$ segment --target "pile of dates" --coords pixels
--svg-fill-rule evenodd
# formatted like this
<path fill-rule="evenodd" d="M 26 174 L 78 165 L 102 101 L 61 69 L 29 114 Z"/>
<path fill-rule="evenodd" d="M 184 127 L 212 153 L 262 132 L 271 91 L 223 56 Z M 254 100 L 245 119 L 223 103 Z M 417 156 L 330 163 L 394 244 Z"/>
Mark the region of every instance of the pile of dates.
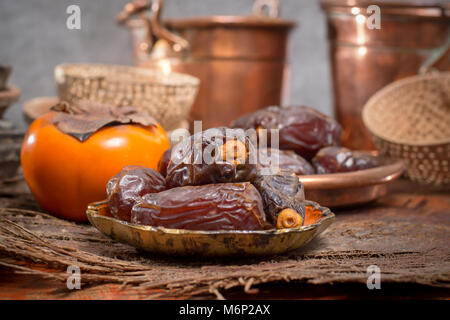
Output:
<path fill-rule="evenodd" d="M 158 171 L 140 166 L 126 167 L 109 181 L 107 187 L 108 201 L 111 213 L 116 218 L 133 223 L 160 227 L 195 230 L 261 230 L 277 228 L 295 228 L 305 223 L 304 189 L 297 176 L 319 173 L 345 172 L 369 168 L 376 165 L 374 158 L 339 147 L 341 128 L 336 121 L 308 107 L 269 107 L 236 120 L 229 128 L 224 127 L 208 129 L 186 138 L 165 152 L 158 165 Z"/>
<path fill-rule="evenodd" d="M 293 171 L 281 170 L 269 175 L 265 174 L 263 168 L 258 162 L 258 150 L 250 138 L 241 134 L 242 130 L 223 128 L 210 129 L 193 135 L 179 143 L 165 153 L 159 162 L 159 171 L 139 166 L 126 167 L 109 181 L 107 188 L 108 200 L 111 213 L 115 218 L 138 224 L 160 227 L 195 230 L 260 230 L 277 228 L 290 228 L 303 225 L 305 214 L 303 186 Z"/>
<path fill-rule="evenodd" d="M 348 172 L 371 168 L 377 166 L 376 158 L 372 156 L 340 146 L 341 127 L 335 120 L 309 107 L 303 106 L 281 107 L 271 106 L 244 116 L 236 120 L 230 126 L 234 128 L 251 129 L 257 132 L 264 131 L 265 144 L 270 148 L 272 143 L 271 132 L 276 132 L 279 137 L 276 149 L 266 149 L 279 154 L 278 166 L 293 171 L 299 175 L 338 173 Z"/>

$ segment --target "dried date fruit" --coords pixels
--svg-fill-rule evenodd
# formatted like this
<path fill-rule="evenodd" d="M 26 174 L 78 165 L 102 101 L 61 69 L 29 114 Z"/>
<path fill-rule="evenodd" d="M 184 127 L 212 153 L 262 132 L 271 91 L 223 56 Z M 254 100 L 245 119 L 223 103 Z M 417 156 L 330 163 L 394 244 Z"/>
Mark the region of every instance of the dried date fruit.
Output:
<path fill-rule="evenodd" d="M 303 222 L 305 209 L 304 204 L 304 191 L 303 186 L 296 175 L 289 171 L 280 170 L 277 174 L 271 175 L 259 175 L 253 183 L 262 196 L 265 211 L 269 222 L 273 224 L 277 223 L 279 213 L 285 209 L 291 209 L 300 215 Z"/>
<path fill-rule="evenodd" d="M 281 108 L 276 106 L 270 106 L 263 109 L 261 109 L 249 114 L 247 114 L 239 118 L 232 122 L 231 127 L 235 128 L 252 129 L 256 129 L 260 128 L 267 129 L 279 129 L 279 122 L 278 120 Z"/>
<path fill-rule="evenodd" d="M 312 162 L 315 169 L 318 174 L 336 173 L 349 172 L 371 168 L 377 166 L 377 162 L 375 157 L 342 147 L 327 147 L 322 149 L 321 149 L 313 159 Z"/>
<path fill-rule="evenodd" d="M 121 220 L 130 221 L 131 209 L 139 198 L 140 197 L 146 194 L 159 192 L 165 190 L 165 180 L 163 176 L 155 170 L 140 166 L 127 166 L 122 169 L 122 171 L 112 178 L 110 180 L 107 185 L 107 189 L 108 203 L 113 216 Z"/>
<path fill-rule="evenodd" d="M 265 217 L 261 196 L 254 186 L 248 183 L 226 183 L 196 186 L 187 186 L 174 188 L 159 193 L 147 194 L 132 208 L 132 223 L 170 228 L 196 230 L 260 230 L 268 227 Z"/>
<path fill-rule="evenodd" d="M 279 129 L 279 144 L 278 148 L 284 150 L 292 150 L 303 157 L 309 160 L 322 148 L 328 146 L 336 146 L 340 145 L 341 126 L 335 120 L 309 107 L 304 106 L 279 108 L 279 107 L 272 106 L 244 116 L 236 120 L 232 124 L 232 128 L 255 129 L 268 129 L 267 143 L 270 148 L 271 144 L 270 129 Z"/>
<path fill-rule="evenodd" d="M 258 153 L 258 164 L 262 167 L 270 167 L 270 166 L 285 170 L 291 171 L 297 175 L 310 175 L 315 173 L 313 166 L 309 162 L 299 155 L 292 151 L 288 150 L 281 150 L 268 148 L 266 149 L 260 149 Z"/>
<path fill-rule="evenodd" d="M 167 174 L 167 170 L 170 160 L 171 156 L 172 148 L 168 148 L 163 154 L 158 163 L 158 171 L 165 177 Z"/>
<path fill-rule="evenodd" d="M 256 172 L 257 162 L 257 152 L 254 143 L 251 138 L 245 135 L 243 130 L 222 127 L 209 129 L 195 134 L 177 144 L 173 149 L 167 171 L 166 179 L 168 187 L 177 187 L 189 185 L 200 185 L 216 183 L 236 182 L 251 181 Z"/>

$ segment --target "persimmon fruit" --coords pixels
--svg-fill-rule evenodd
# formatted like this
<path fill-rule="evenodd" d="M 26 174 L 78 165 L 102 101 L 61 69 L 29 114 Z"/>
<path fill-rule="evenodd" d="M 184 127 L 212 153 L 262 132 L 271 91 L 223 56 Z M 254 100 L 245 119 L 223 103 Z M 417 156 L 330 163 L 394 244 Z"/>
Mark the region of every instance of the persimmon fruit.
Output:
<path fill-rule="evenodd" d="M 55 113 L 51 112 L 35 120 L 31 125 L 24 139 L 21 152 L 21 162 L 25 179 L 35 199 L 44 210 L 58 217 L 80 222 L 87 221 L 86 210 L 89 203 L 106 199 L 106 187 L 108 180 L 128 165 L 138 165 L 150 168 L 157 169 L 158 162 L 163 154 L 170 146 L 169 141 L 163 128 L 158 124 L 147 126 L 136 124 L 123 124 L 104 127 L 95 132 L 83 142 L 70 135 L 59 130 L 52 122 Z"/>

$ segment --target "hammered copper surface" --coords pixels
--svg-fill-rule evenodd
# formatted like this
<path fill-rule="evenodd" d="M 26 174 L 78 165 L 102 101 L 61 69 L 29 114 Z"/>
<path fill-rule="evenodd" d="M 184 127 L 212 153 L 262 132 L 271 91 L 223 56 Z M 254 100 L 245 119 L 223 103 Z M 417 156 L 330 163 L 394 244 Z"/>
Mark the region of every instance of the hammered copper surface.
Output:
<path fill-rule="evenodd" d="M 417 74 L 421 65 L 445 44 L 450 34 L 450 3 L 443 1 L 410 1 L 399 3 L 388 1 L 334 1 L 324 0 L 321 5 L 327 15 L 328 35 L 330 46 L 330 56 L 332 67 L 335 109 L 336 117 L 343 127 L 343 139 L 344 145 L 353 149 L 374 149 L 371 138 L 361 119 L 362 108 L 367 101 L 374 93 L 393 81 Z M 381 13 L 380 29 L 369 29 L 365 24 L 370 15 L 365 11 L 369 5 L 379 5 Z M 450 53 L 437 63 L 438 70 L 450 70 Z"/>
<path fill-rule="evenodd" d="M 289 71 L 287 57 L 288 34 L 296 24 L 292 21 L 284 20 L 274 17 L 278 10 L 269 10 L 273 16 L 262 16 L 258 6 L 261 1 L 255 3 L 254 14 L 247 16 L 214 16 L 183 19 L 174 19 L 158 22 L 163 1 L 157 1 L 158 6 L 153 7 L 150 21 L 142 15 L 127 21 L 126 25 L 132 30 L 133 49 L 137 65 L 147 67 L 159 67 L 163 63 L 168 63 L 173 71 L 190 74 L 199 78 L 202 83 L 191 114 L 192 120 L 203 120 L 203 128 L 227 125 L 233 120 L 242 115 L 267 106 L 281 104 Z M 152 49 L 156 39 L 163 39 L 172 46 L 173 52 L 157 54 Z M 145 9 L 145 5 L 136 6 L 136 14 Z M 121 22 L 131 14 L 120 15 Z M 271 0 L 271 9 L 277 2 Z"/>

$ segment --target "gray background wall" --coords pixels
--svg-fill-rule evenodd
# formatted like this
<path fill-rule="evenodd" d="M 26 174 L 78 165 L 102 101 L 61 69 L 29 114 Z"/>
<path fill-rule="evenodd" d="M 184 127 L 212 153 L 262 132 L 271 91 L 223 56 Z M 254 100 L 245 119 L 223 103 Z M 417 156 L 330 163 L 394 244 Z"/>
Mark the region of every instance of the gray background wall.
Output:
<path fill-rule="evenodd" d="M 25 126 L 21 112 L 22 102 L 35 97 L 56 95 L 56 88 L 53 78 L 53 69 L 56 64 L 68 62 L 92 62 L 132 64 L 131 40 L 128 30 L 115 24 L 114 18 L 128 0 L 32 0 L 0 0 L 0 63 L 9 64 L 14 68 L 10 83 L 21 87 L 22 93 L 21 100 L 8 110 L 5 118 L 12 119 L 20 128 Z M 331 80 L 328 59 L 325 18 L 317 0 L 280 0 L 282 17 L 299 21 L 299 27 L 293 32 L 290 47 L 290 60 L 292 71 L 291 79 L 290 102 L 296 104 L 307 104 L 327 114 L 332 114 Z M 251 12 L 253 0 L 166 0 L 163 17 L 180 17 L 218 14 L 243 15 Z M 66 7 L 71 4 L 78 4 L 81 9 L 81 30 L 67 30 L 66 25 Z"/>

